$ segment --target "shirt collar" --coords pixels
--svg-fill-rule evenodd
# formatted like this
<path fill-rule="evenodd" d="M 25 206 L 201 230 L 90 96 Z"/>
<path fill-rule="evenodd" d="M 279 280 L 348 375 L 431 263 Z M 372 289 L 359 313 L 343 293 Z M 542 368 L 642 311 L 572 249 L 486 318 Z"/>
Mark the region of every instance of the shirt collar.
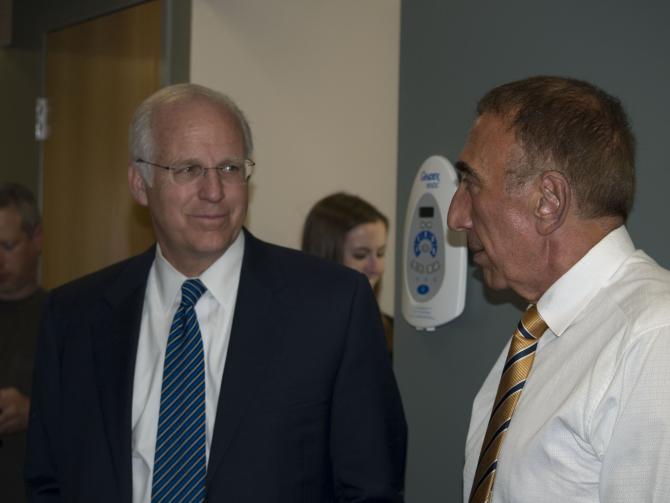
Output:
<path fill-rule="evenodd" d="M 629 256 L 635 252 L 635 247 L 625 227 L 621 226 L 608 234 L 562 276 L 542 295 L 537 304 L 538 310 L 552 332 L 558 336 L 562 334 L 595 296 Z"/>
<path fill-rule="evenodd" d="M 244 245 L 245 241 L 244 232 L 240 232 L 235 240 L 221 257 L 199 276 L 201 280 L 220 305 L 232 308 L 237 290 L 237 284 L 239 280 L 244 252 Z"/>
<path fill-rule="evenodd" d="M 229 286 L 236 283 L 240 274 L 244 250 L 244 233 L 240 232 L 235 240 L 222 255 L 207 269 L 201 274 L 199 278 L 207 288 L 207 290 L 221 306 L 230 306 L 234 301 L 236 289 Z M 173 267 L 164 256 L 159 244 L 157 243 L 155 265 L 157 292 L 163 310 L 168 313 L 175 303 L 180 300 L 180 292 L 183 282 L 188 278 Z"/>

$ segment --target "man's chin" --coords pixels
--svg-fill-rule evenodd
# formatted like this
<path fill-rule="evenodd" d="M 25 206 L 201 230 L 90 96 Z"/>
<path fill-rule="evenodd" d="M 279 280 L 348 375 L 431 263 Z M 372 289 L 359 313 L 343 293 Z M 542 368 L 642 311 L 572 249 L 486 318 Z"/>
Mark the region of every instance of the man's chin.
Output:
<path fill-rule="evenodd" d="M 509 288 L 507 282 L 504 277 L 497 272 L 488 268 L 484 268 L 482 269 L 484 281 L 487 287 L 493 290 L 504 290 Z"/>

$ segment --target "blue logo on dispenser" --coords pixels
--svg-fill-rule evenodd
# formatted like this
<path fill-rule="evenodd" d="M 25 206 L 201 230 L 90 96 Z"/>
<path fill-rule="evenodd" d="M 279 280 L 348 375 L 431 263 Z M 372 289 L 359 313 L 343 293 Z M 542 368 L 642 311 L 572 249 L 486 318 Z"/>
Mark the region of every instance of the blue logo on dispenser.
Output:
<path fill-rule="evenodd" d="M 424 171 L 422 171 L 421 176 L 421 180 L 424 181 L 435 181 L 439 182 L 440 174 L 439 172 L 431 172 L 427 173 Z"/>
<path fill-rule="evenodd" d="M 417 292 L 421 295 L 425 295 L 429 292 L 430 288 L 429 286 L 425 284 L 422 284 L 417 287 Z"/>
<path fill-rule="evenodd" d="M 426 187 L 430 189 L 431 188 L 438 188 L 440 180 L 440 172 L 428 172 L 422 171 L 420 177 L 421 181 L 426 182 Z"/>

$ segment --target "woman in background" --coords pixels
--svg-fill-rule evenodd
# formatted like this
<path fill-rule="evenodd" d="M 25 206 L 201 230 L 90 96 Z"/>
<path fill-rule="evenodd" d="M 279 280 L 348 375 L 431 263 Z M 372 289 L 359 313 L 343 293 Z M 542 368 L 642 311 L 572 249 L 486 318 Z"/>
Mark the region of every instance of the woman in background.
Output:
<path fill-rule="evenodd" d="M 388 230 L 388 218 L 369 203 L 359 197 L 340 192 L 328 196 L 317 202 L 307 215 L 303 230 L 301 247 L 303 251 L 350 267 L 366 275 L 377 297 L 380 290 L 380 282 L 385 266 L 385 255 Z M 385 332 L 388 351 L 392 355 L 393 343 L 393 318 L 382 312 L 382 320 Z"/>

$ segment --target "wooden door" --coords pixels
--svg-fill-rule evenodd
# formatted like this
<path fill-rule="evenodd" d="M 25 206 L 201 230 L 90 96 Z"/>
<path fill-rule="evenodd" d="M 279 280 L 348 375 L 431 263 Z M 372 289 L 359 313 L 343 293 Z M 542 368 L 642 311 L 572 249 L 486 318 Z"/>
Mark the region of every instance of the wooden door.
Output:
<path fill-rule="evenodd" d="M 160 0 L 152 1 L 47 34 L 45 77 L 45 93 L 49 106 L 49 137 L 44 143 L 43 178 L 43 216 L 45 237 L 42 266 L 42 282 L 46 288 L 51 288 L 146 249 L 154 240 L 147 211 L 132 202 L 127 185 L 128 146 L 128 125 L 134 109 L 146 97 L 160 87 L 161 41 Z"/>

